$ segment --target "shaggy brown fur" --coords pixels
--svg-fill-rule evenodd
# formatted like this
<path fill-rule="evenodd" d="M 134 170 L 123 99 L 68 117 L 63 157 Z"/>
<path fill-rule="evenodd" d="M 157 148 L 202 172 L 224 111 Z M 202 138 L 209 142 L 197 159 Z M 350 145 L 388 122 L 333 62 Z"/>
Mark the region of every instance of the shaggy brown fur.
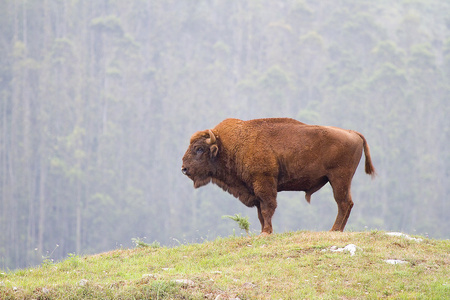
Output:
<path fill-rule="evenodd" d="M 190 144 L 183 158 L 182 172 L 193 180 L 195 189 L 212 182 L 239 199 L 244 204 L 249 207 L 257 207 L 263 235 L 273 233 L 271 220 L 277 206 L 277 191 L 305 191 L 306 200 L 310 202 L 311 195 L 330 181 L 338 208 L 338 214 L 331 231 L 343 231 L 353 205 L 350 189 L 352 179 L 361 158 L 363 150 L 365 154 L 365 173 L 375 176 L 375 170 L 372 163 L 368 144 L 364 137 L 358 132 L 333 127 L 309 125 L 287 118 L 244 120 L 226 119 L 212 129 L 197 132 L 191 137 Z"/>

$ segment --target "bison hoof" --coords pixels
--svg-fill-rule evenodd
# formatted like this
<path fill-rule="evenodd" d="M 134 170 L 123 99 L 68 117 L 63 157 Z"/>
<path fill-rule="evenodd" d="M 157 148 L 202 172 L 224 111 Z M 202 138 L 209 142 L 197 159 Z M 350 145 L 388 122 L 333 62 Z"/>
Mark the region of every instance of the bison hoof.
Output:
<path fill-rule="evenodd" d="M 266 237 L 270 235 L 270 233 L 265 232 L 261 232 L 259 236 L 260 237 Z"/>

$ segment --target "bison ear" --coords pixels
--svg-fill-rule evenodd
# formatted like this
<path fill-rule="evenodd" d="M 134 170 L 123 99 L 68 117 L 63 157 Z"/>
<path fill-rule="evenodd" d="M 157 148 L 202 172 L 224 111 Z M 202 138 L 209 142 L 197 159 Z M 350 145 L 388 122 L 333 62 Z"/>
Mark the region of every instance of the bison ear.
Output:
<path fill-rule="evenodd" d="M 210 148 L 210 154 L 211 158 L 215 158 L 217 156 L 218 152 L 218 150 L 219 150 L 217 145 L 212 145 Z"/>

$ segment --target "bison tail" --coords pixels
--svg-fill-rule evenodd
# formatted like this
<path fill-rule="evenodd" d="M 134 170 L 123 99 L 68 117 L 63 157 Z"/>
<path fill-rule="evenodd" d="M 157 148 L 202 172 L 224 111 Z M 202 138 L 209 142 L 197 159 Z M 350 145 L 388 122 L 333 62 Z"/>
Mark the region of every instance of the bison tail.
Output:
<path fill-rule="evenodd" d="M 376 172 L 371 159 L 370 150 L 369 146 L 364 136 L 361 134 L 357 132 L 356 133 L 362 138 L 363 142 L 363 146 L 365 155 L 365 170 L 366 174 L 370 174 L 373 179 L 376 175 Z"/>

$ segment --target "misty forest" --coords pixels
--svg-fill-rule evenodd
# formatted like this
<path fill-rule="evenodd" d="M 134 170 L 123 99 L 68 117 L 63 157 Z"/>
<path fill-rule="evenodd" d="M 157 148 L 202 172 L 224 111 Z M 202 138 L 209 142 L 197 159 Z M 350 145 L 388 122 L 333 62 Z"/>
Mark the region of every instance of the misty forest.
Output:
<path fill-rule="evenodd" d="M 353 231 L 382 230 L 398 231 L 443 239 L 450 237 L 450 2 L 437 0 L 323 0 L 129 0 L 5 0 L 0 2 L 0 270 L 9 270 L 39 264 L 46 260 L 60 259 L 72 254 L 88 254 L 133 246 L 132 238 L 167 246 L 211 240 L 215 237 L 244 234 L 234 222 L 221 216 L 239 214 L 249 217 L 251 232 L 259 235 L 260 227 L 255 208 L 248 208 L 213 184 L 196 190 L 191 180 L 181 173 L 181 159 L 194 132 L 210 128 L 226 118 L 290 117 L 309 124 L 329 125 L 360 131 L 368 141 L 377 175 L 373 180 L 365 174 L 362 160 L 352 183 L 353 208 L 346 229 Z M 329 231 L 338 211 L 330 188 L 327 184 L 306 203 L 303 192 L 282 192 L 278 194 L 278 207 L 273 220 L 275 233 L 300 230 Z"/>

